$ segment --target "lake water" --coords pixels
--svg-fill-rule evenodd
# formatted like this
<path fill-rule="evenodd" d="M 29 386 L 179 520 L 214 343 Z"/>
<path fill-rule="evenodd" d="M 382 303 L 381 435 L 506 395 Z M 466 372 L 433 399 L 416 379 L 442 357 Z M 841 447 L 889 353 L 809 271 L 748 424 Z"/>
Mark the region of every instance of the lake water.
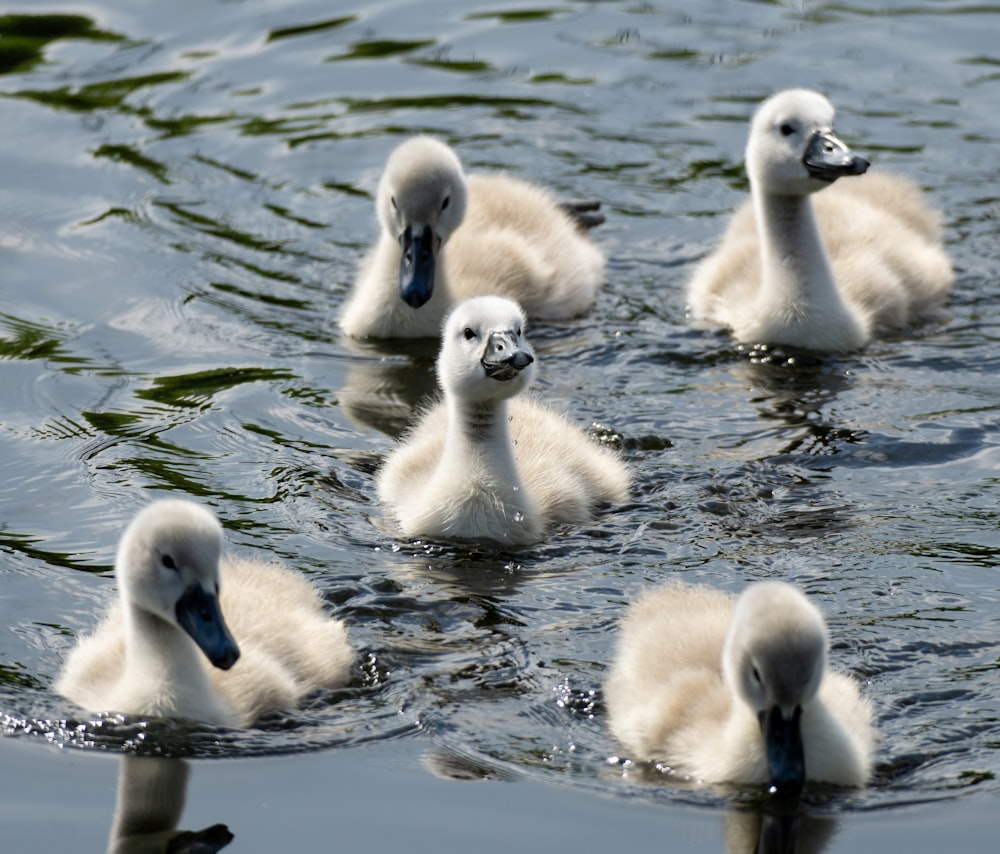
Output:
<path fill-rule="evenodd" d="M 235 837 L 229 850 L 451 850 L 641 845 L 691 851 L 748 851 L 789 849 L 774 839 L 798 838 L 798 851 L 994 850 L 1000 767 L 1000 229 L 1000 4 L 917 0 L 874 3 L 662 2 L 353 2 L 93 0 L 85 4 L 0 2 L 0 299 L 0 725 L 0 806 L 6 851 L 101 850 L 110 833 L 121 754 L 186 756 L 190 775 L 183 828 L 225 822 Z M 413 132 L 435 133 L 456 146 L 469 169 L 507 169 L 567 196 L 601 198 L 608 220 L 593 235 L 609 256 L 608 283 L 587 319 L 531 327 L 545 397 L 620 446 L 637 475 L 633 501 L 586 525 L 559 529 L 540 547 L 508 553 L 394 539 L 381 522 L 372 474 L 433 383 L 433 346 L 351 344 L 334 324 L 360 258 L 376 233 L 372 196 L 387 153 Z M 808 792 L 792 830 L 770 831 L 772 804 L 755 793 L 687 789 L 654 769 L 626 764 L 608 733 L 601 691 L 623 607 L 649 585 L 671 577 L 737 591 L 752 579 L 783 578 L 803 585 L 829 617 L 835 663 L 858 676 L 876 706 L 880 739 L 874 783 L 864 792 Z M 683 286 L 747 189 L 741 166 L 747 119 L 758 100 L 793 83 L 825 91 L 838 107 L 838 131 L 875 165 L 915 177 L 945 214 L 947 246 L 958 272 L 950 322 L 846 357 L 795 361 L 734 346 L 727 335 L 688 327 Z M 360 658 L 350 686 L 246 732 L 121 719 L 89 720 L 50 690 L 75 636 L 92 628 L 114 588 L 110 567 L 123 524 L 153 495 L 188 495 L 216 509 L 233 553 L 274 555 L 310 576 L 349 627 Z"/>

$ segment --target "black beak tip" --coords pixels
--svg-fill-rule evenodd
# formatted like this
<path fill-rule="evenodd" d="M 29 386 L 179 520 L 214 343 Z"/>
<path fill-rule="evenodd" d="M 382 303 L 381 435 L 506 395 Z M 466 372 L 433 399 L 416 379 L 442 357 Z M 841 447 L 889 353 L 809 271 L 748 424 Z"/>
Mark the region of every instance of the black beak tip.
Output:
<path fill-rule="evenodd" d="M 234 644 L 222 653 L 214 658 L 211 663 L 216 667 L 227 672 L 238 661 L 241 655 L 239 650 Z"/>
<path fill-rule="evenodd" d="M 523 351 L 519 351 L 511 358 L 511 364 L 520 371 L 534 362 L 534 357 L 528 353 Z"/>

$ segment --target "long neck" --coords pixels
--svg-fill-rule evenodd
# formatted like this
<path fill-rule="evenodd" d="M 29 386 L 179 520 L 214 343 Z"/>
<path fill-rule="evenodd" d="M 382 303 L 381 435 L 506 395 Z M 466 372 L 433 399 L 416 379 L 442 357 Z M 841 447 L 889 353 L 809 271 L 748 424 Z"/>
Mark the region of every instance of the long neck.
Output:
<path fill-rule="evenodd" d="M 806 196 L 793 196 L 759 193 L 755 195 L 756 213 L 761 232 L 760 236 L 763 268 L 762 296 L 769 301 L 779 299 L 785 302 L 792 301 L 811 307 L 841 302 L 828 257 L 819 232 L 810 198 Z"/>
<path fill-rule="evenodd" d="M 759 193 L 753 195 L 761 249 L 762 277 L 753 329 L 746 330 L 746 337 L 777 344 L 786 344 L 830 351 L 846 351 L 862 345 L 868 334 L 866 318 L 847 304 L 837 284 L 817 223 L 810 197 Z"/>
<path fill-rule="evenodd" d="M 522 486 L 514 454 L 514 446 L 510 435 L 507 400 L 472 404 L 450 398 L 448 404 L 449 413 L 447 433 L 442 464 L 455 471 L 454 466 L 473 466 L 475 470 L 467 472 L 492 486 L 510 489 L 516 493 Z"/>
<path fill-rule="evenodd" d="M 157 707 L 161 700 L 165 707 L 155 709 L 159 714 L 169 714 L 177 710 L 169 706 L 175 705 L 181 696 L 211 696 L 215 694 L 206 675 L 201 652 L 187 634 L 174 625 L 129 602 L 125 609 L 125 660 L 124 679 L 127 684 L 151 684 L 154 680 L 160 687 L 151 701 Z"/>

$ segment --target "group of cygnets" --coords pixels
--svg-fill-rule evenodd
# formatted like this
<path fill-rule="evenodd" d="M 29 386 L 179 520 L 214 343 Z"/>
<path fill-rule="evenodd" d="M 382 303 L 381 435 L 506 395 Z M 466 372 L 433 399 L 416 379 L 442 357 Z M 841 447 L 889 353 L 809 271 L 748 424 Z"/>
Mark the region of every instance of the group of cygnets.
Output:
<path fill-rule="evenodd" d="M 539 542 L 552 524 L 585 521 L 598 506 L 626 499 L 631 475 L 618 455 L 597 443 L 562 415 L 521 394 L 531 384 L 536 358 L 524 335 L 526 320 L 574 318 L 593 306 L 605 260 L 586 232 L 600 217 L 588 203 L 558 203 L 548 192 L 504 174 L 465 176 L 454 150 L 423 135 L 402 143 L 388 159 L 375 199 L 382 234 L 363 262 L 339 324 L 351 337 L 442 337 L 437 369 L 442 395 L 388 456 L 378 476 L 378 495 L 401 535 L 522 545 Z M 829 636 L 822 615 L 803 593 L 781 580 L 751 584 L 738 598 L 712 589 L 675 582 L 647 592 L 625 615 L 605 691 L 610 731 L 634 759 L 663 761 L 690 781 L 765 785 L 797 791 L 808 781 L 862 787 L 873 773 L 873 709 L 852 678 L 828 667 Z M 831 102 L 811 90 L 787 90 L 764 101 L 753 118 L 746 155 L 752 198 L 736 212 L 719 246 L 695 271 L 686 296 L 694 319 L 727 326 L 741 342 L 787 345 L 826 353 L 856 350 L 881 333 L 940 318 L 954 278 L 942 246 L 939 218 L 912 183 L 896 176 L 866 173 L 869 165 L 834 134 Z M 128 525 L 115 558 L 120 600 L 101 625 L 72 651 L 55 688 L 87 710 L 189 718 L 227 726 L 249 726 L 270 710 L 293 707 L 306 693 L 345 684 L 354 660 L 343 624 L 325 613 L 317 592 L 301 575 L 277 565 L 221 558 L 222 528 L 211 512 L 188 501 L 166 498 L 148 506 Z"/>

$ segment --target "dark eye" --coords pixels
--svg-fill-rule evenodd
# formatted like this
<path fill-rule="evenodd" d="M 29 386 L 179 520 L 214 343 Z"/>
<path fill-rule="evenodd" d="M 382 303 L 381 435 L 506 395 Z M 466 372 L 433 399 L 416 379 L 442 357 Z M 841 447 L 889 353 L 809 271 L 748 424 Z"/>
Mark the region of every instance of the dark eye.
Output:
<path fill-rule="evenodd" d="M 760 685 L 762 681 L 759 672 L 755 666 L 752 670 L 752 675 L 756 683 Z"/>
<path fill-rule="evenodd" d="M 390 199 L 391 204 L 393 209 L 396 210 L 397 208 L 397 204 L 394 196 L 393 195 Z"/>
<path fill-rule="evenodd" d="M 450 196 L 446 196 L 442 203 L 441 208 L 443 210 L 447 209 L 448 206 L 450 201 Z"/>
<path fill-rule="evenodd" d="M 176 570 L 177 568 L 176 564 L 173 558 L 169 554 L 165 554 L 161 556 L 161 562 L 164 567 L 171 570 Z"/>
<path fill-rule="evenodd" d="M 516 336 L 520 337 L 522 334 L 522 330 L 520 326 L 518 326 L 515 330 L 515 332 Z"/>
<path fill-rule="evenodd" d="M 470 340 L 475 338 L 476 334 L 474 330 L 469 327 L 465 327 L 463 334 L 466 340 Z"/>
<path fill-rule="evenodd" d="M 795 133 L 795 129 L 794 126 L 788 123 L 785 123 L 780 126 L 780 131 L 783 136 L 789 136 Z"/>

